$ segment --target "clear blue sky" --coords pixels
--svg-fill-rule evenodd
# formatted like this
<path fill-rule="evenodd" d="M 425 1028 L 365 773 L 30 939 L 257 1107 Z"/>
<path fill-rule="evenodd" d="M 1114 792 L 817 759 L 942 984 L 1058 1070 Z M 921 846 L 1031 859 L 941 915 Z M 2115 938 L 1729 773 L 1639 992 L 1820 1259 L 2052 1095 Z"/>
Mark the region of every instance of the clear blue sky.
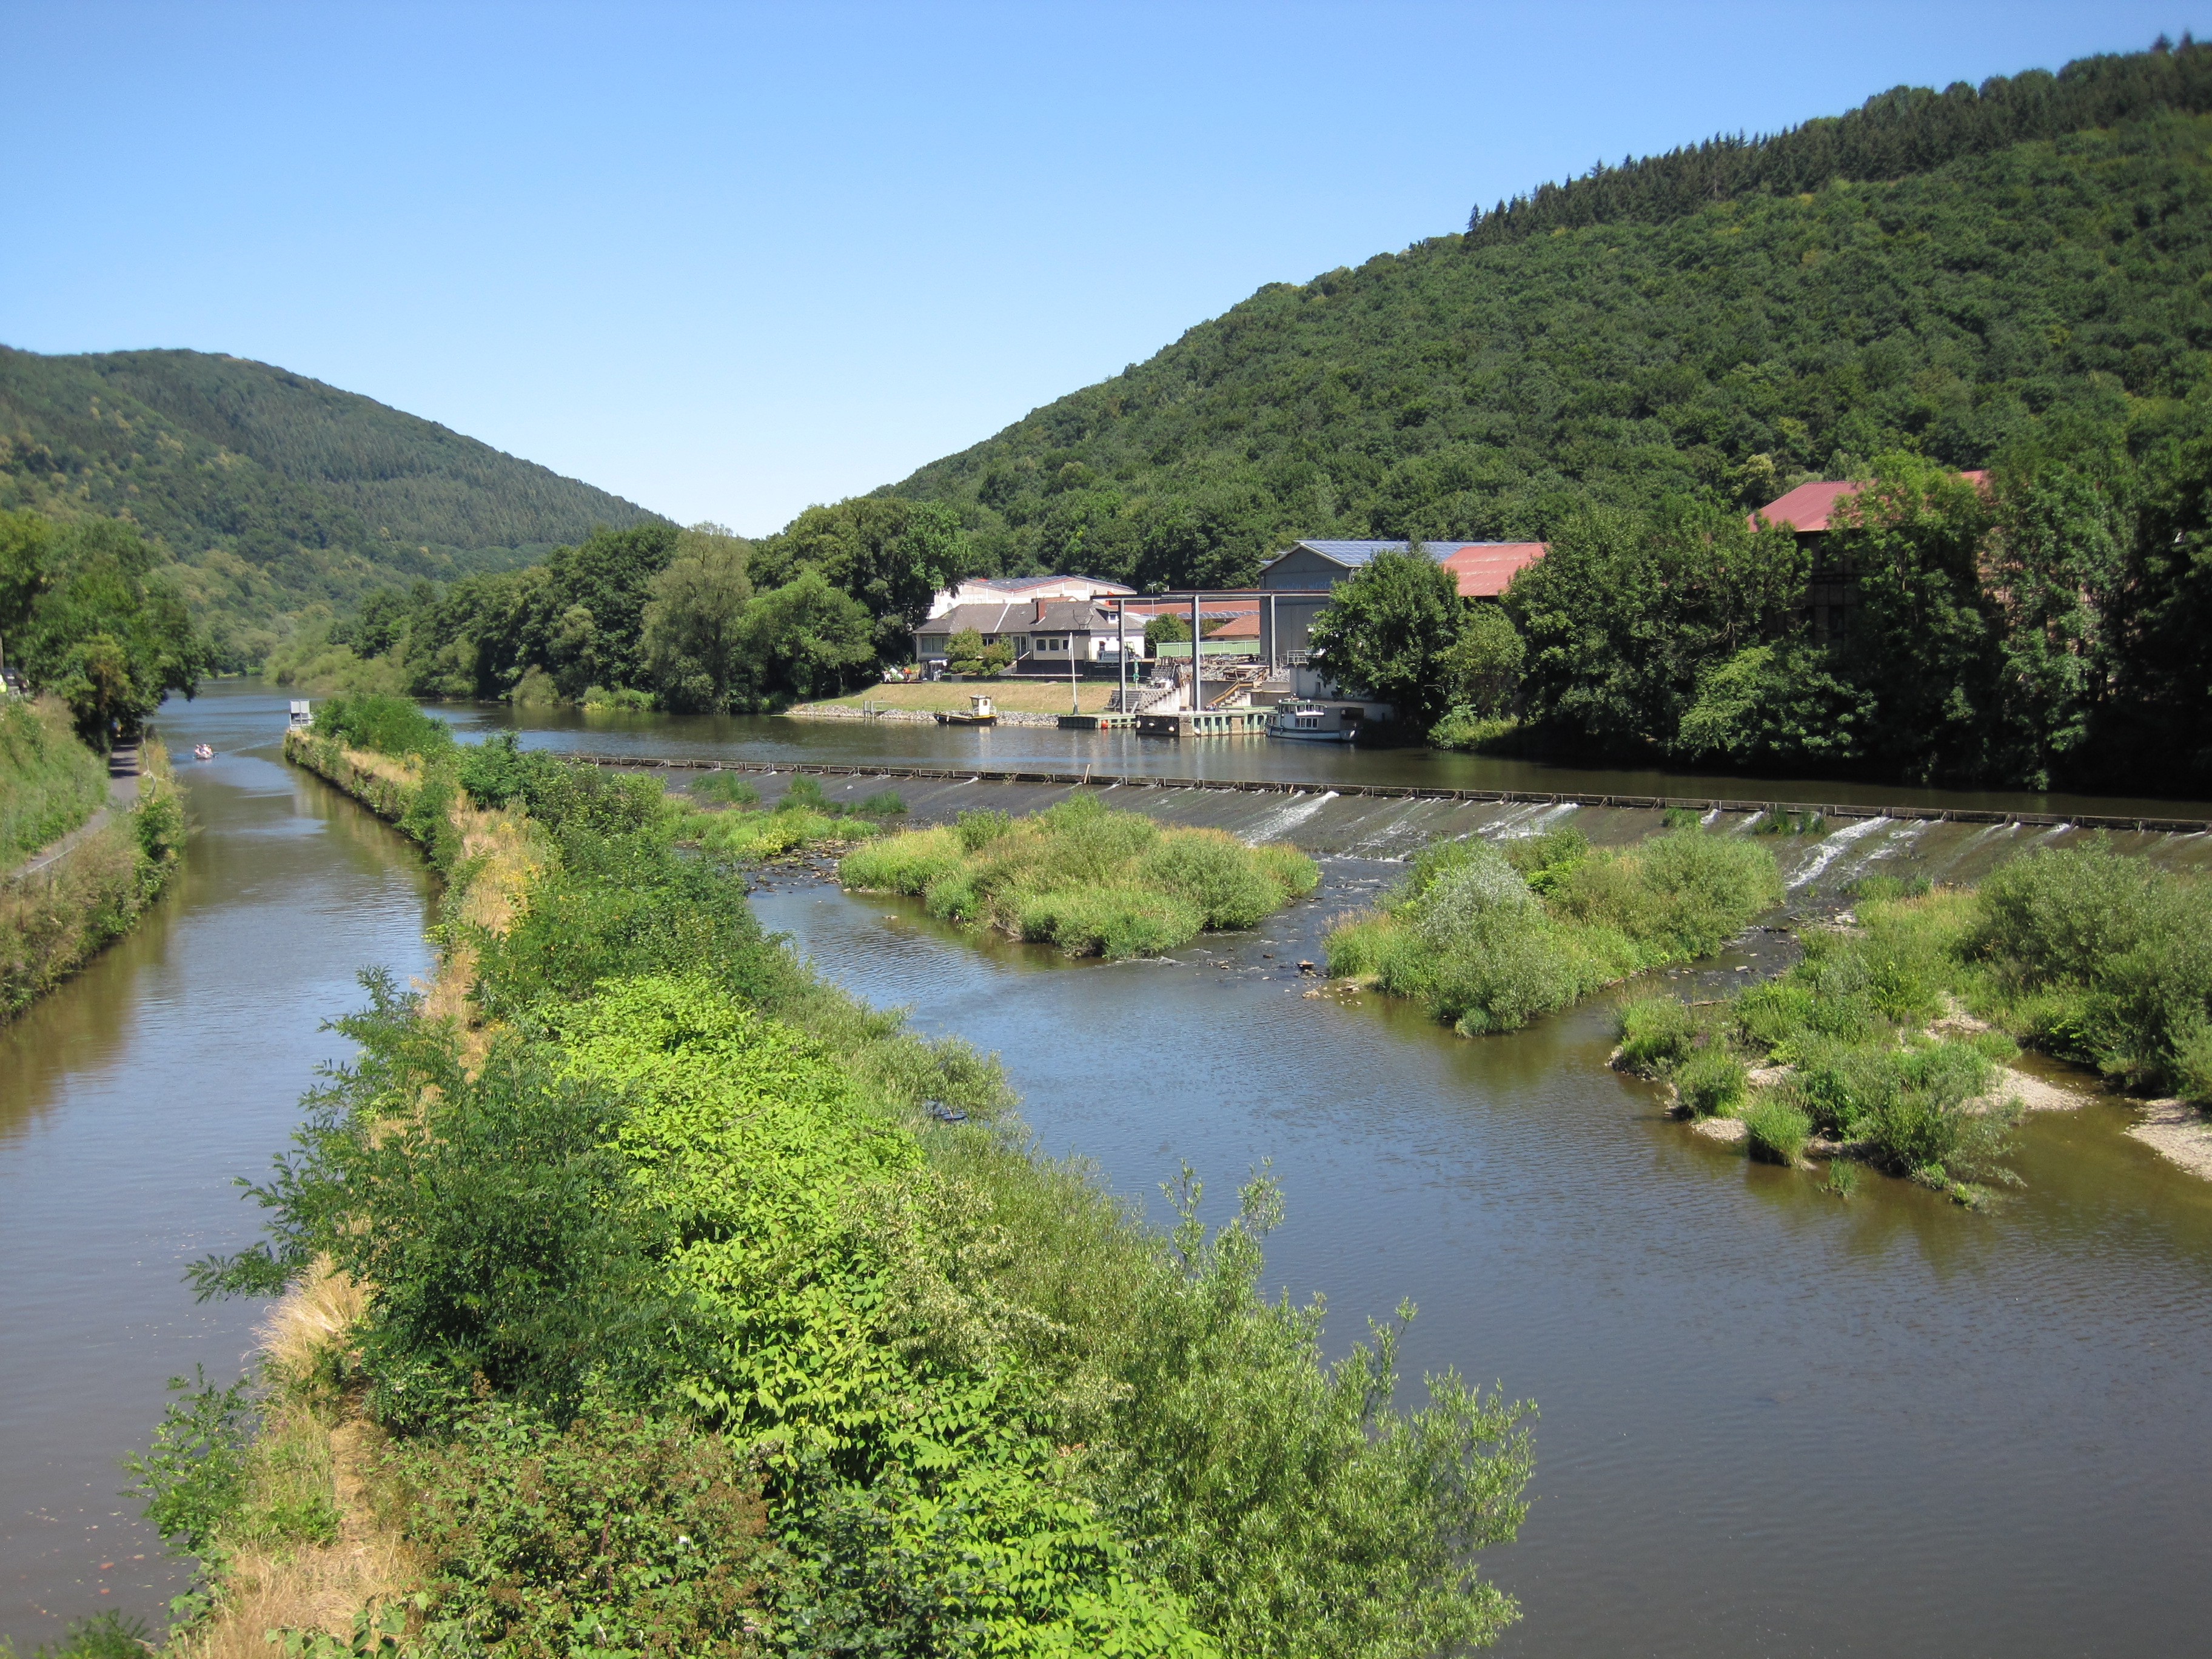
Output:
<path fill-rule="evenodd" d="M 1270 280 L 1299 280 L 1462 225 L 1470 208 L 1569 173 L 1727 130 L 1765 131 L 1841 109 L 1893 84 L 1975 81 L 2212 24 L 2212 0 L 1853 5 L 1302 4 L 748 4 L 0 3 L 9 236 L 0 260 L 0 343 L 52 352 L 175 345 L 259 358 L 374 397 L 669 513 L 764 533 L 807 503 L 867 491 L 1154 351 Z"/>

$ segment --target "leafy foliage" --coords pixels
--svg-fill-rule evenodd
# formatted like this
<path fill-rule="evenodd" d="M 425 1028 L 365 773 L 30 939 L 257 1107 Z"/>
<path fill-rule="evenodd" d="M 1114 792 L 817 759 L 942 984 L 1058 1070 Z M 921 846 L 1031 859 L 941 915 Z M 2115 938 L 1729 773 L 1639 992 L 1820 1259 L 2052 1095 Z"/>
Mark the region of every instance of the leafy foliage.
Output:
<path fill-rule="evenodd" d="M 380 980 L 368 1012 L 343 1024 L 360 1057 L 333 1074 L 262 1196 L 275 1224 L 264 1246 L 200 1270 L 205 1288 L 260 1287 L 320 1256 L 373 1289 L 346 1361 L 423 1497 L 412 1523 L 433 1574 L 418 1607 L 430 1650 L 1004 1654 L 1273 1652 L 1403 1659 L 1490 1638 L 1515 1608 L 1473 1572 L 1472 1551 L 1514 1534 L 1529 1462 L 1521 1409 L 1438 1376 L 1421 1408 L 1396 1410 L 1394 1328 L 1325 1367 L 1318 1316 L 1259 1296 L 1260 1240 L 1280 1211 L 1270 1182 L 1255 1182 L 1237 1220 L 1209 1235 L 1187 1181 L 1172 1237 L 1150 1231 L 1081 1170 L 1036 1161 L 1018 1129 L 992 1127 L 1006 1097 L 997 1068 L 957 1042 L 927 1043 L 812 979 L 755 925 L 726 866 L 677 853 L 665 814 L 615 825 L 586 790 L 518 787 L 551 860 L 510 932 L 475 937 L 482 1006 L 500 1019 L 480 1060 Z M 387 1651 L 408 1621 L 365 1612 L 355 1650 Z M 1078 812 L 1094 859 L 1127 833 Z M 1005 847 L 1022 828 L 988 824 L 978 846 Z M 1188 879 L 1222 873 L 1201 854 Z"/>
<path fill-rule="evenodd" d="M 1137 956 L 1173 948 L 1206 929 L 1246 928 L 1316 884 L 1313 862 L 1285 847 L 1248 847 L 1222 831 L 1163 828 L 1140 813 L 1108 811 L 1091 794 L 1078 794 L 1031 817 L 1016 820 L 998 813 L 962 813 L 955 828 L 915 831 L 850 852 L 839 865 L 847 886 L 921 896 L 933 915 L 1001 929 L 1018 938 L 1054 943 L 1071 955 Z"/>
<path fill-rule="evenodd" d="M 353 747 L 400 757 L 442 756 L 455 747 L 450 726 L 421 709 L 411 699 L 384 694 L 328 698 L 314 712 L 313 729 L 316 735 Z"/>
<path fill-rule="evenodd" d="M 34 514 L 0 512 L 0 634 L 9 647 L 10 665 L 21 668 L 33 686 L 51 691 L 69 705 L 80 737 L 101 750 L 136 734 L 144 720 L 172 690 L 190 695 L 217 661 L 213 647 L 191 621 L 177 593 L 155 574 L 155 551 L 127 526 L 107 520 L 57 525 Z"/>
<path fill-rule="evenodd" d="M 1781 896 L 1772 855 L 1754 843 L 1710 836 L 1692 829 L 1655 836 L 1629 853 L 1593 850 L 1576 831 L 1556 831 L 1499 845 L 1475 839 L 1437 843 L 1417 855 L 1407 879 L 1371 909 L 1341 921 L 1327 938 L 1330 972 L 1370 979 L 1386 993 L 1414 998 L 1468 1036 L 1518 1028 L 1621 978 L 1655 965 L 1710 954 Z M 1668 1051 L 1674 1035 L 1658 1028 L 1638 1036 L 1648 1061 Z"/>
<path fill-rule="evenodd" d="M 1565 229 L 1629 222 L 1652 222 L 1697 214 L 1715 202 L 1796 195 L 1839 181 L 1885 181 L 2032 139 L 2050 139 L 2087 129 L 2109 127 L 2169 109 L 2199 113 L 2212 110 L 2212 53 L 2185 36 L 2178 51 L 2162 37 L 2148 53 L 2100 55 L 2071 62 L 2056 75 L 2039 69 L 1985 81 L 1978 89 L 1958 82 L 1942 91 L 1900 86 L 1839 117 L 1819 118 L 1772 136 L 1751 139 L 1723 134 L 1696 146 L 1607 167 L 1473 213 L 1467 245 L 1478 248 Z"/>

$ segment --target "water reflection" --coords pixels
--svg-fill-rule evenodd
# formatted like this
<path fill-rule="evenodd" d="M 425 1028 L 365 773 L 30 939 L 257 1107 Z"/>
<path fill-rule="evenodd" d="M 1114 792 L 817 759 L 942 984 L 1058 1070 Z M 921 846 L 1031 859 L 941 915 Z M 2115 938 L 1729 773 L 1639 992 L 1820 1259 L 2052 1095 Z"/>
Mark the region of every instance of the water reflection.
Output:
<path fill-rule="evenodd" d="M 421 973 L 428 881 L 415 852 L 356 805 L 279 758 L 285 702 L 250 686 L 220 685 L 195 702 L 166 706 L 158 725 L 178 762 L 195 829 L 183 869 L 136 930 L 0 1033 L 0 1632 L 27 1652 L 70 1618 L 115 1607 L 155 1621 L 183 1577 L 118 1492 L 118 1455 L 143 1443 L 163 1405 L 163 1379 L 200 1364 L 225 1382 L 237 1374 L 258 1309 L 237 1304 L 196 1307 L 180 1278 L 185 1262 L 257 1236 L 260 1212 L 240 1202 L 233 1177 L 265 1169 L 298 1119 L 297 1098 L 344 1044 L 321 1023 L 362 1001 L 355 972 L 372 963 Z M 191 762 L 191 745 L 204 739 L 220 752 L 213 763 Z"/>
<path fill-rule="evenodd" d="M 1680 796 L 1950 807 L 1970 810 L 2212 818 L 2212 803 L 2153 799 L 1932 789 L 1798 777 L 1756 778 L 1656 769 L 1601 769 L 1444 753 L 1421 746 L 1390 749 L 1269 742 L 1265 738 L 1182 743 L 1119 732 L 1086 732 L 1039 727 L 954 728 L 910 721 L 805 720 L 774 716 L 679 716 L 608 710 L 447 704 L 432 708 L 465 730 L 514 729 L 531 744 L 618 755 L 835 764 L 967 765 L 998 769 L 1044 769 L 1226 781 L 1264 780 L 1446 788 Z"/>

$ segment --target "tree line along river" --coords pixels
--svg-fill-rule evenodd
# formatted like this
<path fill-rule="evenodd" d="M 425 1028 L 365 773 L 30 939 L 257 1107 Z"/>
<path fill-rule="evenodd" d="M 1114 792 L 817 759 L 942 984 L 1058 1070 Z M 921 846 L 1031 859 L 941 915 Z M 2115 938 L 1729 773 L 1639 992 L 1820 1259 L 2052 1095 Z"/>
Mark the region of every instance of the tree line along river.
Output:
<path fill-rule="evenodd" d="M 1311 797 L 1195 797 L 1172 810 L 1295 835 L 1325 856 L 1322 890 L 1251 935 L 1206 939 L 1167 960 L 1104 965 L 957 933 L 908 904 L 772 872 L 753 901 L 830 977 L 1001 1054 L 1044 1148 L 1088 1156 L 1115 1189 L 1148 1196 L 1187 1159 L 1206 1179 L 1217 1219 L 1249 1167 L 1271 1159 L 1287 1200 L 1267 1278 L 1297 1298 L 1325 1291 L 1334 1352 L 1408 1296 L 1407 1371 L 1451 1365 L 1540 1403 L 1534 1509 L 1519 1541 L 1485 1562 L 1525 1610 L 1500 1647 L 1512 1655 L 2073 1655 L 2191 1650 L 2212 1612 L 2202 1551 L 2212 1504 L 2212 1190 L 2126 1137 L 2118 1102 L 2033 1116 L 2022 1130 L 2022 1193 L 1982 1215 L 1899 1182 L 1864 1182 L 1850 1201 L 1682 1131 L 1645 1085 L 1607 1070 L 1611 1013 L 1600 1001 L 1509 1036 L 1462 1041 L 1401 1003 L 1304 996 L 1326 918 L 1371 896 L 1413 841 L 1456 827 L 1437 804 L 1327 802 L 1332 780 L 1454 787 L 1736 796 L 1743 782 L 1588 775 L 1416 752 L 1146 744 L 1121 734 L 532 714 L 526 742 L 647 757 L 1272 775 L 1322 786 Z M 0 1632 L 27 1649 L 82 1613 L 116 1607 L 154 1620 L 183 1577 L 122 1498 L 114 1459 L 146 1439 L 172 1373 L 236 1374 L 257 1309 L 191 1304 L 182 1264 L 252 1237 L 258 1218 L 229 1184 L 281 1150 L 315 1069 L 343 1047 L 319 1022 L 360 1002 L 354 971 L 372 963 L 421 975 L 431 885 L 414 849 L 364 811 L 278 758 L 284 699 L 228 683 L 164 709 L 160 729 L 175 753 L 207 740 L 219 758 L 181 769 L 198 828 L 180 878 L 137 932 L 0 1035 Z M 1856 799 L 2012 811 L 2212 816 L 2204 806 L 1937 795 L 1890 788 Z M 1790 847 L 1803 893 L 1832 884 L 1881 848 Z M 1771 955 L 1765 945 L 1702 966 L 1694 981 L 1717 988 Z M 1965 860 L 1988 857 L 2002 836 L 1945 824 Z M 1749 793 L 1833 801 L 1840 785 L 1773 783 Z M 485 708 L 447 712 L 472 731 L 515 718 Z"/>

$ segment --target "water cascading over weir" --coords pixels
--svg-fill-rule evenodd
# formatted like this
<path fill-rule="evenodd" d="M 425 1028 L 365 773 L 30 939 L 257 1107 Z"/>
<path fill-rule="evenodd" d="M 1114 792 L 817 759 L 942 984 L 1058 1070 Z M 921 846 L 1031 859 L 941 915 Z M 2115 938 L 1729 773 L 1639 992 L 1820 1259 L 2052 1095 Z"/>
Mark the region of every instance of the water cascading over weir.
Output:
<path fill-rule="evenodd" d="M 2113 850 L 2179 871 L 2212 866 L 2212 824 L 2191 820 L 2015 814 L 1936 808 L 1395 788 L 1382 786 L 1220 782 L 1085 772 L 1005 772 L 941 768 L 640 761 L 635 756 L 577 756 L 616 768 L 660 769 L 680 789 L 687 776 L 715 769 L 744 772 L 771 805 L 799 773 L 818 778 L 830 798 L 856 800 L 891 784 L 908 805 L 905 823 L 915 827 L 951 822 L 959 811 L 993 809 L 1019 816 L 1041 810 L 1079 791 L 1096 792 L 1106 804 L 1180 826 L 1220 828 L 1250 842 L 1284 841 L 1314 856 L 1401 861 L 1431 842 L 1474 836 L 1500 840 L 1571 825 L 1598 846 L 1629 846 L 1664 828 L 1668 812 L 1693 811 L 1712 833 L 1768 835 L 1792 906 L 1832 902 L 1870 874 L 1971 884 L 2010 858 L 2103 837 Z"/>

